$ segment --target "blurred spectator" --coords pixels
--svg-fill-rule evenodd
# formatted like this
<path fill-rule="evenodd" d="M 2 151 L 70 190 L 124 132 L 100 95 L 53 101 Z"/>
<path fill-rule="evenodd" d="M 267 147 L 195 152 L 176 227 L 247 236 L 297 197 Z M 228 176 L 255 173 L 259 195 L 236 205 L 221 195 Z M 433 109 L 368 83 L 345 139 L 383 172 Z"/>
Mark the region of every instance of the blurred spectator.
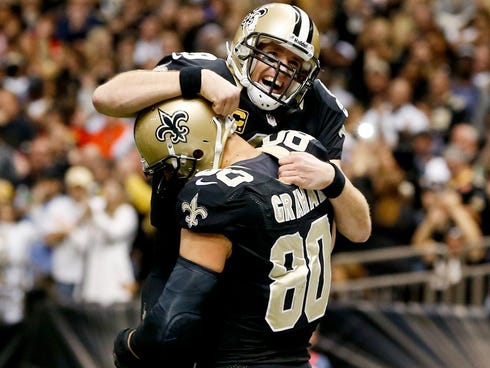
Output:
<path fill-rule="evenodd" d="M 145 3 L 139 0 L 126 0 L 121 2 L 116 10 L 116 16 L 106 18 L 106 22 L 109 28 L 114 34 L 117 37 L 129 31 L 133 31 L 137 32 L 139 24 L 147 12 L 149 10 L 145 8 Z M 125 57 L 129 57 L 128 53 Z"/>
<path fill-rule="evenodd" d="M 39 19 L 42 15 L 42 0 L 19 0 L 20 5 L 21 13 L 22 20 L 28 29 L 33 28 Z"/>
<path fill-rule="evenodd" d="M 0 137 L 13 148 L 18 149 L 22 143 L 33 139 L 37 132 L 35 128 L 27 118 L 24 113 L 18 96 L 14 93 L 6 89 L 0 88 Z"/>
<path fill-rule="evenodd" d="M 86 250 L 89 245 L 94 234 L 89 225 L 91 214 L 89 204 L 93 199 L 92 188 L 94 182 L 92 173 L 86 168 L 82 166 L 73 166 L 68 169 L 64 178 L 65 187 L 67 194 L 53 199 L 50 203 L 49 209 L 45 214 L 42 223 L 42 233 L 47 246 L 51 248 L 53 253 L 52 274 L 56 289 L 55 298 L 61 302 L 70 302 L 78 300 L 78 289 L 81 285 L 85 263 Z"/>
<path fill-rule="evenodd" d="M 393 150 L 398 144 L 403 144 L 413 135 L 429 128 L 429 121 L 426 115 L 412 103 L 412 87 L 406 79 L 400 78 L 395 78 L 390 83 L 387 101 L 371 108 L 367 110 L 362 119 L 363 123 L 370 124 L 373 128 L 373 138 L 386 142 Z"/>
<path fill-rule="evenodd" d="M 52 80 L 60 71 L 62 52 L 62 42 L 55 36 L 56 18 L 54 12 L 45 12 L 40 15 L 37 20 L 23 35 L 21 41 L 22 50 L 29 60 L 28 72 L 32 75 L 37 76 L 43 79 L 45 83 Z"/>
<path fill-rule="evenodd" d="M 13 183 L 17 183 L 19 176 L 15 163 L 15 158 L 18 154 L 11 146 L 4 141 L 0 134 L 0 177 L 9 181 Z"/>
<path fill-rule="evenodd" d="M 161 38 L 161 26 L 158 17 L 155 15 L 150 14 L 143 18 L 139 26 L 139 32 L 132 57 L 134 63 L 138 68 L 147 69 L 151 68 L 162 58 L 163 54 Z"/>
<path fill-rule="evenodd" d="M 28 97 L 29 79 L 27 73 L 28 62 L 23 54 L 19 51 L 10 51 L 4 60 L 5 76 L 3 80 L 3 86 L 6 90 L 11 92 L 18 98 L 19 102 L 24 102 Z"/>
<path fill-rule="evenodd" d="M 478 158 L 481 147 L 482 140 L 479 135 L 477 128 L 469 123 L 461 122 L 453 126 L 449 133 L 449 144 L 454 145 L 460 148 L 466 156 L 470 163 L 474 164 Z"/>
<path fill-rule="evenodd" d="M 477 1 L 473 0 L 465 1 L 465 2 L 450 0 L 438 0 L 433 3 L 435 19 L 437 23 L 444 32 L 446 38 L 453 44 L 458 42 L 461 36 L 461 31 L 473 17 L 475 13 Z"/>
<path fill-rule="evenodd" d="M 13 200 L 15 194 L 13 185 L 7 181 L 0 178 L 0 328 L 2 337 L 0 341 L 3 341 L 8 326 L 10 332 L 24 320 L 26 303 L 26 294 L 32 287 L 30 256 L 29 258 L 31 247 L 36 238 L 36 233 L 31 223 L 20 219 L 13 204 Z"/>
<path fill-rule="evenodd" d="M 418 187 L 422 185 L 429 185 L 441 183 L 446 183 L 450 177 L 450 173 L 446 163 L 442 156 L 442 152 L 443 146 L 435 133 L 426 131 L 417 134 L 412 137 L 410 146 L 412 150 L 413 158 L 413 166 L 408 165 L 404 167 L 405 170 L 413 183 Z"/>
<path fill-rule="evenodd" d="M 73 123 L 72 127 L 76 142 L 79 147 L 91 145 L 97 148 L 103 158 L 108 159 L 116 159 L 120 157 L 130 149 L 133 145 L 133 135 L 132 124 L 125 119 L 109 117 L 99 114 L 95 114 L 88 118 L 79 108 L 73 115 Z"/>
<path fill-rule="evenodd" d="M 57 19 L 56 26 L 56 37 L 67 44 L 71 44 L 75 48 L 81 45 L 79 41 L 85 39 L 91 29 L 103 23 L 99 16 L 95 12 L 95 0 L 68 0 L 66 4 L 66 8 L 62 16 Z"/>
<path fill-rule="evenodd" d="M 388 99 L 388 93 L 391 73 L 389 64 L 382 59 L 373 57 L 364 64 L 363 79 L 366 89 L 365 88 L 366 95 L 362 100 L 365 106 L 369 106 L 374 108 L 379 107 L 382 103 Z"/>
<path fill-rule="evenodd" d="M 210 53 L 218 57 L 226 59 L 227 55 L 225 42 L 225 36 L 222 27 L 215 23 L 208 23 L 200 27 L 196 32 L 195 38 L 192 49 Z"/>
<path fill-rule="evenodd" d="M 434 269 L 436 277 L 434 287 L 441 289 L 457 283 L 462 280 L 462 268 L 464 264 L 481 262 L 484 255 L 484 249 L 472 246 L 478 246 L 483 238 L 478 224 L 463 204 L 460 194 L 455 189 L 436 187 L 426 188 L 422 195 L 424 214 L 413 235 L 412 244 L 424 252 L 424 261 L 427 268 Z M 446 257 L 439 258 L 434 248 L 435 244 L 444 244 L 448 247 Z"/>
<path fill-rule="evenodd" d="M 116 64 L 114 56 L 114 37 L 107 27 L 98 26 L 91 29 L 88 34 L 86 40 L 83 45 L 83 51 L 84 66 L 87 72 L 79 78 L 81 83 L 78 95 L 78 103 L 83 107 L 85 111 L 90 112 L 94 111 L 91 101 L 89 97 L 98 83 L 111 77 L 115 72 Z"/>
<path fill-rule="evenodd" d="M 480 136 L 484 136 L 490 125 L 490 47 L 490 43 L 481 43 L 483 44 L 476 45 L 474 51 L 472 80 L 478 91 L 479 98 L 478 103 L 472 123 L 478 130 Z"/>
<path fill-rule="evenodd" d="M 174 52 L 184 52 L 185 50 L 181 39 L 175 30 L 171 29 L 164 29 L 161 33 L 162 50 L 163 54 L 168 54 Z"/>
<path fill-rule="evenodd" d="M 65 157 L 66 151 L 60 148 L 59 145 L 63 143 L 63 139 L 53 139 L 57 136 L 52 137 L 46 134 L 47 135 L 38 135 L 29 143 L 25 142 L 22 153 L 22 162 L 21 171 L 19 168 L 20 176 L 19 185 L 27 189 L 31 188 L 39 176 L 43 174 L 45 170 L 53 167 L 57 167 L 62 171 L 66 168 L 68 164 Z M 62 138 L 67 138 L 70 136 L 62 136 Z M 17 203 L 20 207 L 21 203 Z"/>
<path fill-rule="evenodd" d="M 108 305 L 115 303 L 129 302 L 134 296 L 137 289 L 130 253 L 138 225 L 137 211 L 128 203 L 123 184 L 114 178 L 109 178 L 103 183 L 100 196 L 91 203 L 92 225 L 94 229 L 91 233 L 91 239 L 87 251 L 80 297 L 82 301 Z"/>
<path fill-rule="evenodd" d="M 50 216 L 52 204 L 58 201 L 64 194 L 63 178 L 64 174 L 63 168 L 53 166 L 44 169 L 36 178 L 27 192 L 28 193 L 18 193 L 16 197 L 28 195 L 28 199 L 22 198 L 17 198 L 16 203 L 22 203 L 19 209 L 23 211 L 23 216 L 32 223 L 38 233 L 36 241 L 32 246 L 30 255 L 32 271 L 34 279 L 33 290 L 39 297 L 43 297 L 52 295 L 52 250 L 45 242 L 43 236 L 43 225 L 45 218 Z"/>
<path fill-rule="evenodd" d="M 182 41 L 185 51 L 201 51 L 201 50 L 193 48 L 198 45 L 195 43 L 197 34 L 202 27 L 213 22 L 217 21 L 218 14 L 215 11 L 214 7 L 209 5 L 214 2 L 202 1 L 185 1 L 181 1 L 178 11 L 178 15 L 176 18 L 176 29 L 178 34 L 182 35 Z"/>
<path fill-rule="evenodd" d="M 428 82 L 428 92 L 423 102 L 427 104 L 427 109 L 431 122 L 430 127 L 443 141 L 438 144 L 446 143 L 449 137 L 449 132 L 455 124 L 465 120 L 468 115 L 468 111 L 466 101 L 460 96 L 454 94 L 451 88 L 451 75 L 447 66 L 443 66 L 433 71 Z"/>
<path fill-rule="evenodd" d="M 370 248 L 377 248 L 390 247 L 409 244 L 416 225 L 416 214 L 414 206 L 415 189 L 413 184 L 407 179 L 405 171 L 400 167 L 388 145 L 380 141 L 365 141 L 358 143 L 354 151 L 352 160 L 357 165 L 366 167 L 364 173 L 372 192 L 366 196 L 371 199 L 373 225 L 372 234 L 369 243 Z M 402 261 L 398 262 L 387 262 L 368 265 L 368 271 L 372 274 L 407 271 L 410 266 Z"/>
<path fill-rule="evenodd" d="M 478 224 L 480 229 L 487 234 L 489 230 L 482 228 L 481 224 L 483 223 L 482 215 L 487 204 L 484 183 L 472 163 L 472 157 L 468 154 L 460 147 L 455 144 L 451 144 L 444 150 L 444 157 L 451 175 L 447 185 L 457 191 L 461 196 L 463 204 Z"/>
<path fill-rule="evenodd" d="M 463 120 L 466 121 L 472 121 L 478 109 L 478 103 L 480 99 L 479 93 L 480 92 L 472 80 L 473 68 L 474 46 L 470 44 L 460 46 L 458 50 L 456 50 L 456 57 L 453 65 L 452 80 L 452 84 L 451 88 L 454 95 L 459 96 L 464 99 L 467 109 L 467 114 Z"/>
<path fill-rule="evenodd" d="M 371 97 L 366 89 L 366 77 L 363 72 L 368 68 L 376 65 L 378 71 L 385 73 L 391 74 L 387 67 L 391 64 L 392 58 L 392 51 L 390 47 L 390 19 L 379 17 L 366 18 L 366 23 L 356 40 L 356 53 L 349 70 L 349 75 L 348 84 L 349 88 L 364 106 L 369 107 Z"/>
<path fill-rule="evenodd" d="M 136 41 L 136 32 L 128 31 L 121 34 L 115 41 L 114 54 L 113 58 L 115 63 L 115 74 L 125 71 L 136 69 L 136 65 L 134 62 L 132 57 L 128 57 L 128 55 L 133 55 L 134 53 Z"/>

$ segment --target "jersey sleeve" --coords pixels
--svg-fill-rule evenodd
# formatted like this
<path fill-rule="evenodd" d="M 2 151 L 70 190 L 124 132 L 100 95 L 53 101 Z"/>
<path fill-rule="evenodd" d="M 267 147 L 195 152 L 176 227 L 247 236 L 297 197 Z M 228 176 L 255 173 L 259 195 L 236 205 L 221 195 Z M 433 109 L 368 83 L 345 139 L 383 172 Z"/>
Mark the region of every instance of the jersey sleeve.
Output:
<path fill-rule="evenodd" d="M 327 150 L 329 159 L 341 159 L 343 145 L 345 138 L 344 124 L 348 116 L 348 113 L 341 103 L 328 89 L 320 80 L 316 80 L 312 91 L 314 98 L 305 102 L 305 110 L 317 111 L 318 118 L 311 120 L 317 127 L 310 127 L 309 131 L 315 131 L 314 135 L 324 146 Z M 316 107 L 311 105 L 316 103 Z"/>
<path fill-rule="evenodd" d="M 244 225 L 252 216 L 248 214 L 252 211 L 247 196 L 241 195 L 242 191 L 238 188 L 231 189 L 217 181 L 208 185 L 200 185 L 196 184 L 197 180 L 192 180 L 182 189 L 178 196 L 176 207 L 176 216 L 178 225 L 191 231 L 207 233 L 220 233 L 226 236 L 233 232 L 233 228 L 239 224 Z M 210 178 L 206 178 L 206 184 L 214 181 Z"/>

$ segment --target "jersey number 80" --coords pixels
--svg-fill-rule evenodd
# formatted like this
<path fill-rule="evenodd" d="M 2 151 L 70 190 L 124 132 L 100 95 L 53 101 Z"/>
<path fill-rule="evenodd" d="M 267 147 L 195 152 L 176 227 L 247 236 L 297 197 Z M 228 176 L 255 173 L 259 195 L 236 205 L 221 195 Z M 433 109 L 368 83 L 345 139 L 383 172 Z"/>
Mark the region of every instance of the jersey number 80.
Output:
<path fill-rule="evenodd" d="M 330 291 L 331 275 L 330 259 L 331 245 L 330 224 L 326 214 L 312 223 L 305 239 L 298 233 L 280 236 L 271 249 L 271 260 L 273 267 L 269 275 L 273 281 L 270 286 L 270 295 L 266 315 L 266 320 L 273 331 L 281 331 L 293 328 L 303 314 L 307 319 L 309 323 L 323 316 L 327 306 Z M 291 265 L 286 267 L 287 259 L 292 259 Z"/>

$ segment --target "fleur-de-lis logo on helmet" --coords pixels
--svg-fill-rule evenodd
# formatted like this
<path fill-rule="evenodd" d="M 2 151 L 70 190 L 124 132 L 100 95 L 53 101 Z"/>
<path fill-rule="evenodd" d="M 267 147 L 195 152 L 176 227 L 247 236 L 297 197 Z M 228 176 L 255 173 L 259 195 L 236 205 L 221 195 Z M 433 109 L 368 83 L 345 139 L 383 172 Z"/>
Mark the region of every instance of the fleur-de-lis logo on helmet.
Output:
<path fill-rule="evenodd" d="M 263 16 L 267 13 L 267 9 L 262 7 L 260 8 L 255 9 L 246 15 L 241 24 L 242 30 L 250 32 L 253 31 L 257 22 L 257 19 Z"/>
<path fill-rule="evenodd" d="M 198 193 L 197 193 L 192 199 L 190 203 L 186 202 L 182 202 L 181 208 L 184 213 L 189 211 L 189 215 L 184 218 L 190 229 L 193 226 L 198 226 L 198 215 L 203 219 L 207 218 L 208 213 L 205 207 L 199 207 L 197 204 L 198 197 Z"/>
<path fill-rule="evenodd" d="M 156 130 L 156 138 L 160 141 L 165 141 L 167 134 L 170 135 L 171 143 L 176 144 L 179 142 L 187 142 L 187 136 L 189 132 L 189 128 L 185 125 L 181 125 L 182 122 L 187 122 L 189 117 L 187 112 L 183 111 L 178 111 L 174 112 L 171 116 L 164 111 L 158 108 L 158 112 L 160 119 L 161 125 Z"/>

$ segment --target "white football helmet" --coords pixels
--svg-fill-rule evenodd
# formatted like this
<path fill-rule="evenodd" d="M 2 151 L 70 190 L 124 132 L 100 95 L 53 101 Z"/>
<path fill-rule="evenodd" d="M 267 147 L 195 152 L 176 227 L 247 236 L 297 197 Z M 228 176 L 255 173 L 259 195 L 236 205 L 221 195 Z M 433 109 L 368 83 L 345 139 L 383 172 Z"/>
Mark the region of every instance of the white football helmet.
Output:
<path fill-rule="evenodd" d="M 319 33 L 316 26 L 309 16 L 301 9 L 295 6 L 281 3 L 273 3 L 256 8 L 245 17 L 235 36 L 233 41 L 228 47 L 228 54 L 227 61 L 239 81 L 247 90 L 249 97 L 255 105 L 264 110 L 273 110 L 282 105 L 297 107 L 303 99 L 306 92 L 312 85 L 320 70 L 319 58 L 320 48 Z M 277 58 L 262 51 L 259 46 L 271 42 L 275 43 L 285 48 L 301 58 L 304 62 L 299 70 L 280 62 Z M 255 66 L 259 60 L 267 64 L 276 70 L 274 81 L 263 84 L 251 79 L 251 75 Z M 288 76 L 289 81 L 281 94 L 273 93 L 275 82 L 281 73 Z"/>
<path fill-rule="evenodd" d="M 193 99 L 184 99 L 180 97 L 159 103 L 143 110 L 137 116 L 134 127 L 134 135 L 135 143 L 140 155 L 145 174 L 152 175 L 159 170 L 165 169 L 168 176 L 172 176 L 178 179 L 188 179 L 200 171 L 213 168 L 219 168 L 225 143 L 234 130 L 235 122 L 232 117 L 218 117 L 213 111 L 209 102 L 199 98 Z"/>

